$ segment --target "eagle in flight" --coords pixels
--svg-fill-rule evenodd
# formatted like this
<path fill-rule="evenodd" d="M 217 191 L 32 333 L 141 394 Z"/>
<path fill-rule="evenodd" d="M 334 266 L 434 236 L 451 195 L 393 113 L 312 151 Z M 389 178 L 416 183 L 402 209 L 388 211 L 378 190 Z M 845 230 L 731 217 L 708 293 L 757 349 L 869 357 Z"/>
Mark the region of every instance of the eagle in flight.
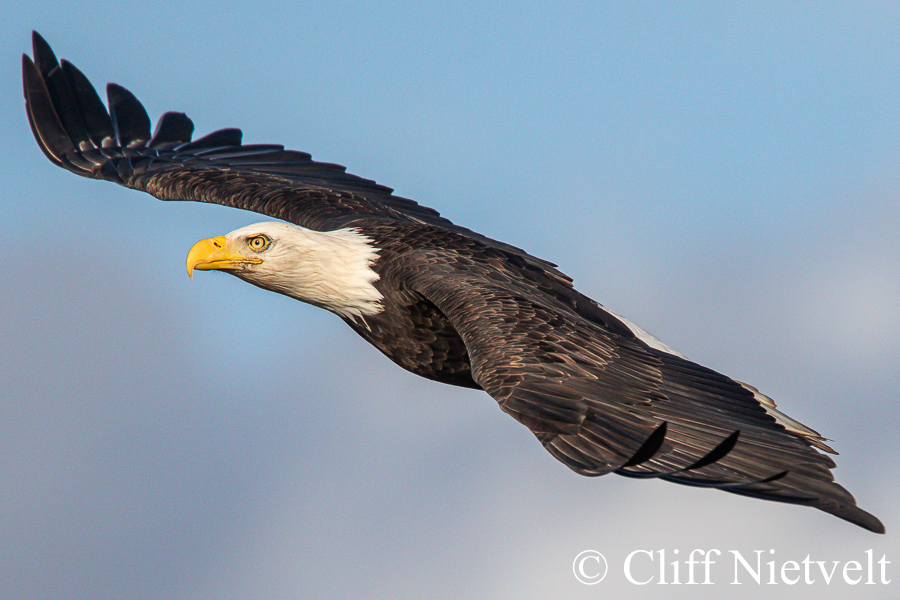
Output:
<path fill-rule="evenodd" d="M 125 87 L 107 85 L 108 109 L 86 77 L 72 63 L 58 60 L 42 36 L 33 33 L 33 58 L 23 55 L 23 82 L 28 120 L 40 148 L 51 162 L 81 176 L 110 181 L 167 200 L 208 202 L 261 213 L 274 219 L 199 242 L 188 252 L 187 270 L 222 270 L 255 285 L 330 310 L 400 367 L 437 382 L 484 390 L 498 402 L 500 409 L 529 429 L 553 456 L 580 475 L 597 476 L 612 473 L 635 478 L 656 478 L 770 500 L 812 506 L 875 532 L 884 533 L 882 522 L 857 506 L 853 496 L 833 480 L 831 450 L 821 435 L 779 411 L 773 401 L 753 387 L 695 363 L 634 324 L 577 291 L 554 264 L 460 226 L 374 182 L 347 173 L 341 166 L 313 161 L 308 154 L 269 144 L 243 144 L 240 129 L 222 129 L 192 141 L 193 122 L 181 112 L 163 113 L 154 130 L 142 104 Z"/>

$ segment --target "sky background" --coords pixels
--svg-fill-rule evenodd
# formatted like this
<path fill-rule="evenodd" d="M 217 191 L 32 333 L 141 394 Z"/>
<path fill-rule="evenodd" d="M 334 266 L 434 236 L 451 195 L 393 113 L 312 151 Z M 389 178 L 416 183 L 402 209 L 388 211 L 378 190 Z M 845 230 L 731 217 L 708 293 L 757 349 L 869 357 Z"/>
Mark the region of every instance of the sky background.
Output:
<path fill-rule="evenodd" d="M 484 598 L 758 598 L 896 598 L 900 579 L 897 425 L 900 340 L 900 6 L 896 2 L 722 3 L 480 3 L 128 2 L 12 2 L 0 22 L 0 235 L 5 241 L 0 320 L 0 597 L 5 599 Z M 185 111 L 202 134 L 226 126 L 242 127 L 245 141 L 281 143 L 390 186 L 459 223 L 558 263 L 582 290 L 700 363 L 757 386 L 787 413 L 835 441 L 838 480 L 885 523 L 889 534 L 879 537 L 821 512 L 658 482 L 579 477 L 560 464 L 485 394 L 431 383 L 398 369 L 332 315 L 215 272 L 187 279 L 183 261 L 193 242 L 266 219 L 223 207 L 170 203 L 53 168 L 33 142 L 23 109 L 19 64 L 34 28 L 101 89 L 110 80 L 131 89 L 155 119 L 166 110 Z M 848 561 L 887 555 L 892 585 L 730 585 L 731 566 L 723 557 L 712 586 L 632 585 L 623 577 L 623 559 L 634 550 L 695 550 L 770 551 L 766 559 Z M 589 588 L 575 581 L 571 562 L 586 548 L 603 552 L 611 567 L 604 582 Z"/>

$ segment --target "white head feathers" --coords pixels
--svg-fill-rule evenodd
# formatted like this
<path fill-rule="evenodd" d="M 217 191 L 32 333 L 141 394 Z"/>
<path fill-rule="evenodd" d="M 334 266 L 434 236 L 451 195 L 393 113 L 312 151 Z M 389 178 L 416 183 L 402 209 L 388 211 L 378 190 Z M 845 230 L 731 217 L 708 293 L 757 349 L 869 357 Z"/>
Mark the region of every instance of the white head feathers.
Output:
<path fill-rule="evenodd" d="M 320 232 L 285 223 L 263 222 L 238 229 L 226 235 L 227 244 L 234 250 L 262 259 L 262 263 L 232 273 L 255 285 L 329 310 L 341 316 L 356 318 L 381 313 L 383 296 L 372 283 L 380 278 L 370 266 L 378 259 L 378 250 L 369 238 L 352 228 Z M 269 241 L 262 250 L 251 248 L 247 241 L 261 236 Z"/>

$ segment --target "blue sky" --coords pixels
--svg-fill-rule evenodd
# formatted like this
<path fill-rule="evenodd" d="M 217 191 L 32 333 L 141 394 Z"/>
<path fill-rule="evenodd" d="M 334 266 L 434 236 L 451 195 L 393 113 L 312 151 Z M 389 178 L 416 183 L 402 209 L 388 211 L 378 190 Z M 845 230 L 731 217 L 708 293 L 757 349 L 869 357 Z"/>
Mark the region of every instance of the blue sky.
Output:
<path fill-rule="evenodd" d="M 900 313 L 900 118 L 900 8 L 894 3 L 615 3 L 447 4 L 377 3 L 68 2 L 52 8 L 13 1 L 0 27 L 2 53 L 0 230 L 7 241 L 4 283 L 0 288 L 0 500 L 0 596 L 7 598 L 536 597 L 592 598 L 611 593 L 658 598 L 759 597 L 757 586 L 633 586 L 622 577 L 621 562 L 634 549 L 774 550 L 779 560 L 859 560 L 866 549 L 900 562 L 895 494 L 900 465 L 895 451 Z M 584 292 L 644 327 L 695 360 L 760 388 L 787 413 L 836 441 L 839 481 L 886 524 L 889 534 L 880 538 L 816 511 L 655 482 L 579 478 L 553 459 L 485 394 L 440 386 L 401 372 L 329 314 L 215 273 L 186 278 L 183 259 L 194 241 L 265 219 L 220 207 L 165 203 L 115 186 L 76 177 L 47 163 L 32 139 L 23 110 L 19 68 L 34 28 L 100 87 L 112 80 L 134 91 L 155 118 L 167 110 L 185 111 L 201 133 L 229 125 L 243 128 L 246 142 L 279 142 L 383 183 L 464 225 L 558 263 Z M 767 598 L 894 598 L 897 586 L 768 585 Z M 609 578 L 594 588 L 580 585 L 571 574 L 573 557 L 589 547 L 603 552 L 612 564 Z"/>

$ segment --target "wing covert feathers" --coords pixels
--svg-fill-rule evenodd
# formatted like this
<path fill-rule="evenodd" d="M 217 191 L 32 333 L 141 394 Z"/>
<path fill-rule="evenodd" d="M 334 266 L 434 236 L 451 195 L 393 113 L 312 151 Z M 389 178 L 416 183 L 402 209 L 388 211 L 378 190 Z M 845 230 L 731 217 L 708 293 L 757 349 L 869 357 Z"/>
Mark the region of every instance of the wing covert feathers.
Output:
<path fill-rule="evenodd" d="M 564 278 L 551 263 L 452 223 L 434 210 L 393 194 L 392 189 L 346 172 L 344 166 L 314 161 L 309 154 L 285 149 L 282 145 L 242 145 L 242 130 L 231 128 L 218 130 L 192 141 L 193 123 L 183 113 L 165 112 L 151 134 L 150 120 L 145 108 L 131 92 L 115 83 L 107 86 L 108 110 L 87 78 L 66 60 L 59 62 L 49 45 L 38 33 L 32 32 L 34 60 L 23 54 L 23 81 L 28 119 L 40 148 L 53 163 L 84 177 L 103 179 L 149 193 L 161 199 L 208 202 L 253 211 L 316 230 L 331 230 L 344 227 L 360 219 L 374 218 L 405 223 L 419 223 L 445 228 L 500 247 L 535 267 L 555 272 L 557 277 Z"/>
<path fill-rule="evenodd" d="M 857 507 L 854 498 L 832 479 L 833 460 L 813 447 L 827 448 L 817 433 L 774 410 L 774 403 L 754 389 L 681 357 L 650 346 L 635 337 L 626 337 L 528 288 L 511 275 L 508 281 L 496 273 L 479 273 L 477 266 L 463 276 L 450 275 L 451 267 L 432 266 L 416 269 L 415 289 L 434 303 L 456 327 L 469 351 L 473 379 L 497 400 L 502 410 L 529 428 L 553 456 L 580 474 L 594 476 L 613 473 L 636 478 L 659 478 L 681 484 L 714 488 L 746 496 L 813 506 L 880 534 L 885 528 L 875 517 Z"/>

